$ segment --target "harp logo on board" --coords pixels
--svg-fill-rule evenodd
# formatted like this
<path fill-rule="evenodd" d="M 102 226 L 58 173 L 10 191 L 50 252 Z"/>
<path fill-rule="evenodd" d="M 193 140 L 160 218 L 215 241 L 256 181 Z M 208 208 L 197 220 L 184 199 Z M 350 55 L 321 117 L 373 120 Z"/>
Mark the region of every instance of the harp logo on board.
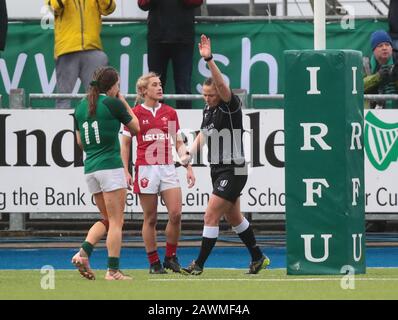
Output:
<path fill-rule="evenodd" d="M 377 170 L 382 171 L 386 170 L 392 162 L 397 161 L 398 155 L 398 123 L 386 123 L 376 117 L 373 113 L 369 111 L 366 116 L 365 119 L 364 140 L 366 153 L 370 162 Z"/>

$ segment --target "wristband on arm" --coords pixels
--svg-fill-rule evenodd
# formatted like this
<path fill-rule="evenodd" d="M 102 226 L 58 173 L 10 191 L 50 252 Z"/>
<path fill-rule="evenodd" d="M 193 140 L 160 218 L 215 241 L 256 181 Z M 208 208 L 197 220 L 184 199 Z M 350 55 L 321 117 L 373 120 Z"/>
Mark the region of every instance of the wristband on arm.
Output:
<path fill-rule="evenodd" d="M 213 55 L 212 54 L 208 57 L 203 59 L 206 61 L 207 62 L 208 62 L 213 59 Z"/>

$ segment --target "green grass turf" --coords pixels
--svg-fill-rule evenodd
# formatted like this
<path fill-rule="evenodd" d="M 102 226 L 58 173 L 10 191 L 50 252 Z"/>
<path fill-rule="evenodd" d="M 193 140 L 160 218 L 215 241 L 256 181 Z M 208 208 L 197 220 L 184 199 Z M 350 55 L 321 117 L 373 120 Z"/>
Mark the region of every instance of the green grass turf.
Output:
<path fill-rule="evenodd" d="M 111 299 L 136 299 L 153 300 L 164 299 L 169 300 L 198 299 L 202 300 L 219 299 L 313 299 L 398 299 L 398 268 L 367 268 L 367 275 L 356 275 L 355 289 L 341 289 L 341 276 L 287 276 L 285 269 L 264 270 L 258 275 L 244 275 L 245 270 L 219 269 L 208 269 L 200 276 L 186 276 L 178 274 L 156 275 L 149 275 L 147 270 L 126 270 L 126 274 L 134 276 L 134 281 L 104 281 L 105 270 L 96 270 L 97 280 L 91 281 L 84 279 L 74 270 L 55 270 L 55 289 L 45 290 L 41 288 L 42 277 L 47 275 L 40 274 L 40 270 L 0 271 L 0 299 Z"/>

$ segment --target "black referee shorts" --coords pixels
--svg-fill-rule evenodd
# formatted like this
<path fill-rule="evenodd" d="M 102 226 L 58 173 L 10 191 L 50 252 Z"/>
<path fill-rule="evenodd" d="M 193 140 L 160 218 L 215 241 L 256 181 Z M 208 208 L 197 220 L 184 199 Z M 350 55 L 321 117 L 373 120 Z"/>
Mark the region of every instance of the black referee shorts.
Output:
<path fill-rule="evenodd" d="M 211 175 L 213 187 L 213 194 L 218 196 L 233 203 L 239 198 L 244 187 L 247 181 L 247 172 L 244 167 L 239 167 L 232 165 L 215 165 L 211 167 Z"/>

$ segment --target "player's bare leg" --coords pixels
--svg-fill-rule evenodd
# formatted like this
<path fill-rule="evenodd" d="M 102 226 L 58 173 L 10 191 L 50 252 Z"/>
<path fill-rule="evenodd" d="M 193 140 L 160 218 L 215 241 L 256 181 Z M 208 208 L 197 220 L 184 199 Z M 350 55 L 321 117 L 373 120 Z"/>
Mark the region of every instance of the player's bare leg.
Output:
<path fill-rule="evenodd" d="M 87 279 L 91 280 L 95 280 L 95 275 L 91 268 L 89 263 L 89 259 L 93 250 L 95 246 L 103 237 L 106 233 L 108 229 L 109 225 L 107 213 L 106 208 L 104 201 L 102 192 L 100 193 L 94 194 L 95 201 L 102 217 L 102 220 L 95 223 L 89 230 L 85 240 L 82 245 L 78 253 L 74 255 L 71 262 L 78 270 L 81 275 Z"/>
<path fill-rule="evenodd" d="M 108 250 L 108 270 L 105 279 L 108 280 L 131 280 L 131 277 L 127 276 L 120 272 L 119 267 L 120 252 L 122 243 L 122 231 L 124 220 L 124 211 L 126 195 L 126 189 L 120 189 L 109 192 L 103 192 L 104 201 L 108 215 L 109 223 L 109 229 L 106 242 Z"/>
<path fill-rule="evenodd" d="M 100 212 L 102 219 L 102 220 L 95 223 L 90 229 L 86 237 L 85 241 L 89 242 L 90 243 L 94 246 L 105 236 L 109 228 L 109 223 L 108 216 L 103 196 L 102 193 L 94 194 L 94 198 L 97 206 Z"/>
<path fill-rule="evenodd" d="M 142 235 L 144 242 L 146 251 L 150 265 L 150 274 L 161 274 L 166 273 L 161 264 L 157 250 L 157 235 L 156 231 L 157 219 L 157 214 L 158 194 L 139 194 L 140 199 L 140 203 L 143 210 L 144 218 L 142 230 Z"/>
<path fill-rule="evenodd" d="M 181 229 L 181 220 L 182 198 L 181 188 L 171 188 L 161 192 L 161 195 L 164 201 L 168 211 L 169 220 L 168 221 L 165 232 L 166 236 L 166 252 L 164 261 L 163 265 L 166 269 L 170 269 L 174 272 L 180 272 L 181 267 L 178 261 L 177 254 L 177 250 L 178 242 L 180 237 Z"/>

